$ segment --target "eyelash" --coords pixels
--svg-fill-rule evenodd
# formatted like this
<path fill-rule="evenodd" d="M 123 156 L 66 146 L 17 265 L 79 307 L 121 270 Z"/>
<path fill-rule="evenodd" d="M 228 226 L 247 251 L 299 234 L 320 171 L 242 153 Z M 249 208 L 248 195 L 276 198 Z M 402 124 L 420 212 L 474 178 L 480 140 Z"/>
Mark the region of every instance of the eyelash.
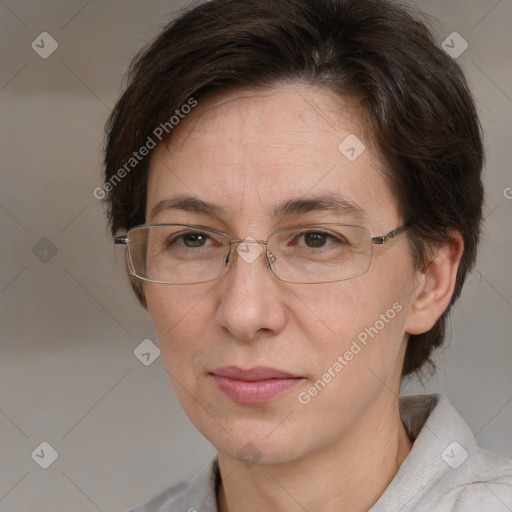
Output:
<path fill-rule="evenodd" d="M 327 231 L 315 230 L 304 230 L 298 234 L 293 238 L 292 242 L 309 235 L 318 235 L 325 236 L 325 240 L 329 239 L 333 242 L 330 244 L 322 245 L 321 249 L 322 248 L 338 243 L 344 244 L 348 243 L 344 239 L 334 234 Z M 197 235 L 201 236 L 206 240 L 214 240 L 214 238 L 204 232 L 196 231 L 189 231 L 174 236 L 169 240 L 168 240 L 166 245 L 169 247 L 173 245 L 178 240 L 184 241 L 185 237 L 192 235 Z M 188 247 L 183 243 L 178 245 Z M 294 245 L 302 245 L 298 243 Z M 200 246 L 205 248 L 205 245 Z"/>

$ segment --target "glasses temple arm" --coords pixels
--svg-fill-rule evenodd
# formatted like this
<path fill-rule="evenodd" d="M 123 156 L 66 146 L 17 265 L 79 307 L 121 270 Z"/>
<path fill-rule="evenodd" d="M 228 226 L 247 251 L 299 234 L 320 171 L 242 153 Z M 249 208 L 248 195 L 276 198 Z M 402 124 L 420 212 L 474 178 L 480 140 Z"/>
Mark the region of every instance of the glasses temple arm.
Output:
<path fill-rule="evenodd" d="M 114 244 L 117 245 L 127 245 L 128 243 L 128 237 L 123 235 L 124 236 L 116 236 L 114 239 Z"/>
<path fill-rule="evenodd" d="M 373 244 L 376 244 L 381 245 L 385 244 L 391 239 L 397 236 L 405 231 L 411 227 L 411 225 L 410 224 L 399 227 L 385 235 L 379 236 L 374 236 L 371 240 Z"/>

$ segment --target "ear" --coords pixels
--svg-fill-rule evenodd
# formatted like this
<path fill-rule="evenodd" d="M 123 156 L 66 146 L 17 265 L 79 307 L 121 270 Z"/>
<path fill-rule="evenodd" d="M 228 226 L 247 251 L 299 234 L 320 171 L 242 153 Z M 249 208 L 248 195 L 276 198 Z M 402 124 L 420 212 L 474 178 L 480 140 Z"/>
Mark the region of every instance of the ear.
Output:
<path fill-rule="evenodd" d="M 431 329 L 448 306 L 454 291 L 458 267 L 463 253 L 464 245 L 462 237 L 458 231 L 451 231 L 450 235 L 453 240 L 435 248 L 435 257 L 424 271 L 419 274 L 420 280 L 414 291 L 414 299 L 411 305 L 410 313 L 405 328 L 407 333 L 415 335 L 424 333 Z"/>

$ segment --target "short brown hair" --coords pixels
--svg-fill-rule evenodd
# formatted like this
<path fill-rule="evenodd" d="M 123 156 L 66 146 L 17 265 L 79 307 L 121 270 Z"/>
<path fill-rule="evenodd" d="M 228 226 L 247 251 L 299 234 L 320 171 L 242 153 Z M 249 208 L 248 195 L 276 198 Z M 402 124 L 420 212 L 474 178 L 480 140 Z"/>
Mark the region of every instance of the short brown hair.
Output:
<path fill-rule="evenodd" d="M 386 176 L 404 222 L 413 225 L 408 234 L 415 265 L 421 269 L 429 265 L 431 246 L 450 240 L 450 230 L 460 231 L 464 241 L 464 251 L 458 271 L 454 293 L 448 307 L 431 330 L 423 334 L 410 336 L 402 373 L 404 377 L 430 363 L 432 350 L 443 343 L 447 315 L 460 294 L 466 274 L 474 266 L 480 232 L 483 197 L 481 174 L 484 159 L 481 130 L 473 100 L 460 67 L 436 45 L 432 31 L 409 10 L 390 0 L 212 0 L 187 11 L 169 24 L 154 41 L 133 60 L 129 70 L 127 88 L 113 110 L 106 127 L 105 182 L 110 182 L 138 148 L 144 145 L 157 126 L 167 123 L 172 115 L 192 98 L 197 101 L 214 92 L 270 86 L 280 82 L 299 82 L 324 87 L 342 96 L 355 98 L 359 102 L 374 145 L 389 171 Z M 149 154 L 105 191 L 111 233 L 144 223 Z M 142 305 L 146 306 L 140 283 L 131 281 Z M 173 137 L 170 128 L 163 141 Z"/>

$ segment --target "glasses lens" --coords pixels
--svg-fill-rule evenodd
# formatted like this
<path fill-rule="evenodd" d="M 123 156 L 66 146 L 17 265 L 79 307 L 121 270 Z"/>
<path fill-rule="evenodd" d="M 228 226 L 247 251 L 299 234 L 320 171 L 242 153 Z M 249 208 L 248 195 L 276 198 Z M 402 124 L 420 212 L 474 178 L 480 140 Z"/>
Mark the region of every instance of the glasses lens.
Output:
<path fill-rule="evenodd" d="M 218 278 L 223 270 L 225 258 L 229 251 L 229 241 L 228 237 L 210 230 L 192 226 L 180 225 L 157 225 L 134 228 L 130 231 L 128 247 L 132 271 L 137 277 L 154 282 L 173 284 L 183 284 L 205 282 Z"/>
<path fill-rule="evenodd" d="M 371 236 L 368 230 L 362 227 L 342 225 L 316 225 L 290 229 L 282 230 L 269 237 L 267 248 L 271 267 L 276 276 L 285 281 L 300 283 L 317 283 L 338 281 L 352 278 L 362 275 L 367 272 L 370 266 L 372 251 Z"/>

